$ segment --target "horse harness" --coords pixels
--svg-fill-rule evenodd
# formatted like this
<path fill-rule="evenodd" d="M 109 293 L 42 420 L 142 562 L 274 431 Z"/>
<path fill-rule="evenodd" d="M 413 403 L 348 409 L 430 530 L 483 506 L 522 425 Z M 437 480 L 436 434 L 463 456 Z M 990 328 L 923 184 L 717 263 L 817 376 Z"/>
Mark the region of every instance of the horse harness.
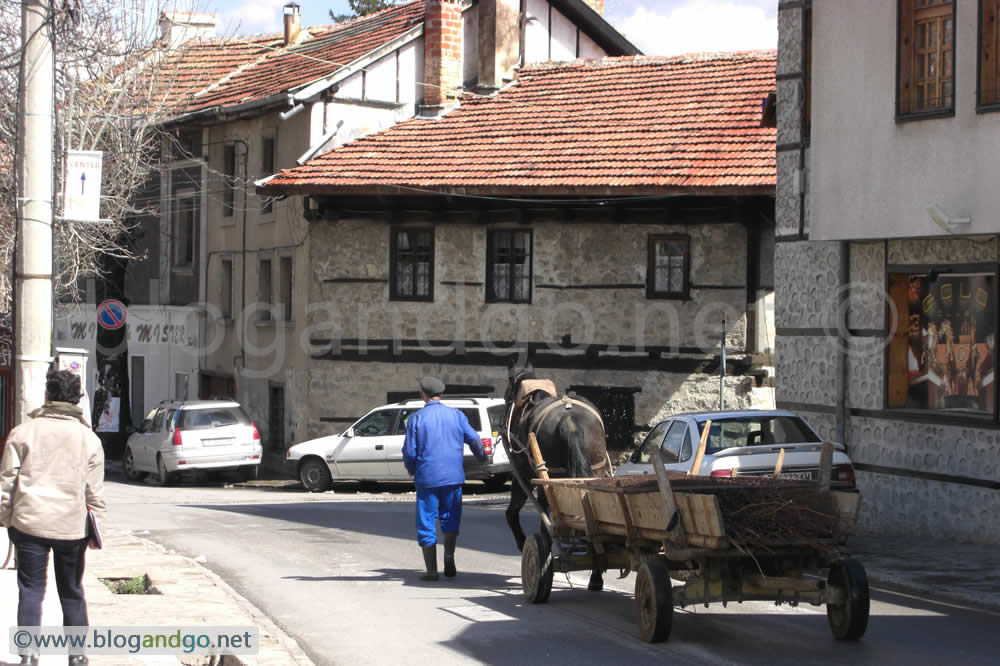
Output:
<path fill-rule="evenodd" d="M 552 402 L 544 407 L 531 421 L 528 428 L 529 434 L 538 432 L 548 416 L 553 412 L 561 408 L 567 411 L 577 407 L 582 408 L 596 417 L 602 429 L 602 434 L 606 436 L 605 426 L 601 415 L 595 408 L 588 404 L 564 394 L 561 398 Z M 513 420 L 513 412 L 522 410 L 531 397 L 530 393 L 516 403 L 510 411 L 507 428 L 509 439 L 513 439 L 513 434 L 510 427 Z M 610 458 L 606 451 L 605 461 L 591 465 L 591 470 L 595 472 L 606 467 L 610 475 L 613 470 Z M 523 445 L 518 449 L 511 440 L 512 450 L 516 453 L 527 453 L 527 448 Z M 549 471 L 569 471 L 558 468 L 549 468 Z"/>

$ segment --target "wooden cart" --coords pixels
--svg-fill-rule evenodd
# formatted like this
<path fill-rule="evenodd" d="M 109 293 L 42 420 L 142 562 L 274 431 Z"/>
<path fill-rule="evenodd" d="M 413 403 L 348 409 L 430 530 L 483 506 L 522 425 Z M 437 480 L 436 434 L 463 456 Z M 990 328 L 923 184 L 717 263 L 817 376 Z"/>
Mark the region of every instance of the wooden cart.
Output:
<path fill-rule="evenodd" d="M 635 594 L 640 637 L 649 642 L 665 641 L 670 634 L 674 606 L 766 600 L 778 603 L 826 605 L 830 627 L 836 639 L 857 640 L 865 633 L 869 612 L 869 594 L 866 573 L 860 562 L 840 557 L 840 547 L 855 527 L 860 495 L 855 491 L 808 485 L 808 498 L 827 507 L 816 533 L 802 540 L 764 534 L 747 541 L 746 532 L 735 529 L 740 510 L 730 511 L 728 526 L 725 508 L 733 500 L 719 493 L 719 478 L 670 476 L 655 460 L 656 479 L 637 484 L 627 479 L 534 479 L 533 483 L 544 488 L 550 512 L 543 520 L 546 533 L 530 535 L 522 552 L 522 586 L 527 601 L 541 604 L 549 598 L 554 573 L 597 568 L 637 572 Z M 796 510 L 796 498 L 804 497 L 803 483 L 791 482 L 786 487 L 776 480 L 768 486 L 768 493 L 779 493 L 788 510 Z M 544 462 L 537 455 L 536 463 L 545 478 Z M 684 582 L 674 586 L 672 579 Z"/>

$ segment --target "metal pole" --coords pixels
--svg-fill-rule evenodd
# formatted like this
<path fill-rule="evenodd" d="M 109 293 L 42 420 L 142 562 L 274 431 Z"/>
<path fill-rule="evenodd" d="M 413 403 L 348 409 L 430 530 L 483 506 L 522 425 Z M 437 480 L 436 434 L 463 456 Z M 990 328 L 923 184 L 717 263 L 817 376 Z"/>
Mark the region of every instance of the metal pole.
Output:
<path fill-rule="evenodd" d="M 722 325 L 721 352 L 720 383 L 720 394 L 719 398 L 720 410 L 725 409 L 724 388 L 724 383 L 726 372 L 726 315 L 724 314 Z"/>
<path fill-rule="evenodd" d="M 14 290 L 15 306 L 14 349 L 15 424 L 25 421 L 29 413 L 44 401 L 45 376 L 52 358 L 52 312 L 53 84 L 54 72 L 49 0 L 22 0 L 22 63 L 20 75 L 19 134 L 23 137 L 17 160 L 19 189 L 17 203 L 17 250 L 15 258 Z"/>

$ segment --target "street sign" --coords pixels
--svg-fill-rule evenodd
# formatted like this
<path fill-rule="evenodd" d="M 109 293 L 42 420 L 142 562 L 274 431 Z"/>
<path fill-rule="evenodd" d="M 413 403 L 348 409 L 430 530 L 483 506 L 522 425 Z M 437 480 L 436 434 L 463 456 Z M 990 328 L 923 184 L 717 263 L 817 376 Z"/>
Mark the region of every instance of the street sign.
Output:
<path fill-rule="evenodd" d="M 114 299 L 109 299 L 102 302 L 97 309 L 97 320 L 99 325 L 106 330 L 116 330 L 121 328 L 125 323 L 127 315 L 127 310 L 125 306 L 121 301 Z"/>
<path fill-rule="evenodd" d="M 103 153 L 99 151 L 72 151 L 67 151 L 64 190 L 64 209 L 62 217 L 67 220 L 73 221 L 96 222 L 100 221 L 100 201 L 102 177 L 102 161 Z"/>

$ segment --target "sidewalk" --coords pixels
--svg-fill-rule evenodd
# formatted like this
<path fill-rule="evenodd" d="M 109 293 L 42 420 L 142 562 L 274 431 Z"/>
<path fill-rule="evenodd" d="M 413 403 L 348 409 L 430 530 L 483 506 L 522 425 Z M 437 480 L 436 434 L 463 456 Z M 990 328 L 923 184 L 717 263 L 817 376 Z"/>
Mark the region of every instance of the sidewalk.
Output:
<path fill-rule="evenodd" d="M 112 531 L 105 535 L 104 551 L 89 551 L 84 581 L 91 625 L 128 626 L 258 626 L 260 633 L 260 651 L 258 655 L 227 659 L 224 663 L 269 666 L 311 666 L 312 662 L 285 633 L 213 573 L 190 558 L 168 552 L 153 542 L 127 534 Z M 8 628 L 16 624 L 17 586 L 14 570 L 0 571 L 0 664 L 19 663 L 19 659 L 8 653 Z M 123 656 L 92 656 L 89 662 L 95 666 L 146 664 L 161 666 L 197 665 L 209 663 L 206 657 L 132 657 Z M 115 595 L 98 578 L 129 578 L 147 574 L 159 595 Z M 43 625 L 61 625 L 62 617 L 51 566 L 43 609 Z M 46 655 L 40 659 L 41 666 L 53 666 L 66 663 L 66 656 Z M 8 549 L 5 531 L 0 540 L 0 565 Z"/>
<path fill-rule="evenodd" d="M 1000 547 L 909 537 L 883 537 L 875 535 L 860 535 L 849 539 L 847 548 L 851 555 L 863 564 L 868 574 L 871 585 L 931 599 L 976 607 L 1000 612 Z"/>

